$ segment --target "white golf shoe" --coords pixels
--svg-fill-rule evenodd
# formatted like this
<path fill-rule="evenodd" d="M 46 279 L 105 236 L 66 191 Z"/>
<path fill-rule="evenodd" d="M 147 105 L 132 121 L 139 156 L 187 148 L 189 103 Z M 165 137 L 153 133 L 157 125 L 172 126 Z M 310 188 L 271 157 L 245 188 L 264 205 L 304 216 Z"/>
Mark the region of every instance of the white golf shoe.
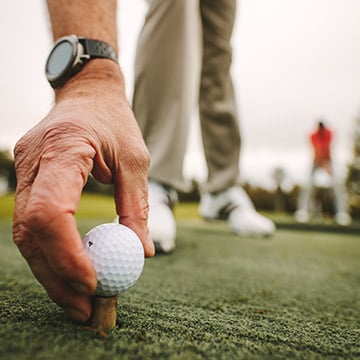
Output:
<path fill-rule="evenodd" d="M 297 210 L 294 215 L 295 217 L 296 222 L 303 224 L 308 223 L 310 219 L 310 216 L 308 211 L 304 210 Z"/>
<path fill-rule="evenodd" d="M 150 235 L 153 240 L 155 247 L 158 252 L 168 253 L 175 249 L 176 228 L 176 224 L 172 209 L 177 201 L 177 194 L 175 190 L 167 188 L 156 182 L 150 181 L 149 184 L 149 217 L 148 224 Z"/>
<path fill-rule="evenodd" d="M 338 225 L 343 226 L 348 226 L 351 224 L 352 220 L 350 215 L 346 212 L 337 212 L 335 215 L 335 221 Z"/>
<path fill-rule="evenodd" d="M 226 190 L 214 195 L 208 193 L 203 195 L 200 203 L 199 212 L 202 217 L 208 220 L 213 220 L 217 219 L 228 220 L 229 228 L 235 233 L 242 236 L 263 237 L 271 236 L 275 231 L 275 226 L 273 222 L 258 213 L 255 209 L 250 199 L 244 190 L 238 186 L 234 186 Z"/>

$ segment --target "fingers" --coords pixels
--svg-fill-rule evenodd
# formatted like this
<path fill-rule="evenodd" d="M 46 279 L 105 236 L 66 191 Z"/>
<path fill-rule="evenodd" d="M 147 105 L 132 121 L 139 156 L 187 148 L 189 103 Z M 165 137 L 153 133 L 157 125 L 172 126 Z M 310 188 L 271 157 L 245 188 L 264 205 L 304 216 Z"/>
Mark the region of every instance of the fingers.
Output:
<path fill-rule="evenodd" d="M 28 257 L 27 261 L 34 275 L 45 288 L 50 298 L 56 303 L 64 309 L 66 315 L 73 320 L 79 322 L 85 322 L 90 318 L 92 309 L 92 302 L 91 297 L 82 291 L 82 289 L 76 289 L 67 282 L 62 280 L 53 270 L 40 251 L 36 256 Z"/>
<path fill-rule="evenodd" d="M 120 163 L 120 170 L 116 172 L 117 176 L 115 180 L 115 200 L 117 212 L 121 223 L 131 228 L 139 237 L 143 245 L 146 258 L 155 255 L 155 250 L 154 245 L 148 230 L 148 213 L 149 209 L 148 198 L 147 172 L 149 163 L 148 157 L 144 156 L 136 159 L 134 158 L 128 158 L 127 160 Z"/>
<path fill-rule="evenodd" d="M 150 257 L 154 256 L 155 252 L 154 244 L 150 236 L 147 225 L 148 215 L 148 208 L 147 191 L 141 191 L 138 189 L 130 189 L 130 192 L 126 191 L 122 191 L 123 186 L 118 186 L 115 196 L 116 202 L 120 206 L 117 206 L 117 212 L 120 213 L 119 218 L 120 223 L 129 227 L 137 234 L 143 244 L 145 257 Z"/>
<path fill-rule="evenodd" d="M 51 299 L 66 309 L 66 313 L 76 321 L 85 321 L 91 315 L 91 304 L 89 295 L 93 293 L 96 287 L 96 276 L 94 268 L 84 250 L 74 217 L 85 179 L 91 168 L 91 161 L 92 152 L 85 146 L 77 146 L 76 156 L 72 155 L 73 149 L 64 152 L 43 154 L 35 175 L 29 174 L 27 178 L 20 178 L 16 195 L 14 217 L 14 240 L 25 258 L 35 276 L 47 291 Z"/>

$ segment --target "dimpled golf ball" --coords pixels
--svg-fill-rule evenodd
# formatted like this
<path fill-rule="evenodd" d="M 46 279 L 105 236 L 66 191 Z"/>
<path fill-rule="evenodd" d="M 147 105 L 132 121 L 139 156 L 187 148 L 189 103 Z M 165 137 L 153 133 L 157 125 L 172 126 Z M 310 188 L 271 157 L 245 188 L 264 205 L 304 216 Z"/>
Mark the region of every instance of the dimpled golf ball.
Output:
<path fill-rule="evenodd" d="M 83 244 L 86 251 L 95 268 L 97 276 L 98 283 L 95 295 L 107 297 L 114 296 L 124 291 L 134 285 L 140 276 L 144 265 L 144 252 L 142 244 L 137 235 L 129 228 L 123 225 L 112 223 L 97 226 L 90 230 L 83 238 Z"/>

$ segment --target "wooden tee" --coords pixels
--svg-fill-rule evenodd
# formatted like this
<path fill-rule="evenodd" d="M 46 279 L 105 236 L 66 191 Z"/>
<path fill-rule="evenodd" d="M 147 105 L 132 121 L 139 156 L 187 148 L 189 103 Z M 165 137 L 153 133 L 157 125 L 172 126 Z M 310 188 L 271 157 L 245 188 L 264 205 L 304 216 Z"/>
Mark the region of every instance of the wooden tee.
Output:
<path fill-rule="evenodd" d="M 116 325 L 117 307 L 117 303 L 118 295 L 111 297 L 107 297 L 95 296 L 93 302 L 93 312 L 91 322 L 91 328 L 101 331 L 107 331 L 113 329 Z"/>

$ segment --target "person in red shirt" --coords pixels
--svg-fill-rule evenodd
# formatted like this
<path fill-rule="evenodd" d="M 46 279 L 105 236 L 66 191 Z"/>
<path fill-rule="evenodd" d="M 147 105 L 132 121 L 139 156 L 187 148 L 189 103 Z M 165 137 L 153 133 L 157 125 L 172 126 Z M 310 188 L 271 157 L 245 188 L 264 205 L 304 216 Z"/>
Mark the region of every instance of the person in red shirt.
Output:
<path fill-rule="evenodd" d="M 326 127 L 322 121 L 319 121 L 317 130 L 313 132 L 310 136 L 311 143 L 313 147 L 314 153 L 314 165 L 313 170 L 320 167 L 326 169 L 330 174 L 332 173 L 331 162 L 331 152 L 330 148 L 332 139 L 332 132 Z"/>
<path fill-rule="evenodd" d="M 331 189 L 333 193 L 335 212 L 335 222 L 342 226 L 348 226 L 351 222 L 351 218 L 347 210 L 346 201 L 346 194 L 343 185 L 339 183 L 339 179 L 335 176 L 332 164 L 331 147 L 333 136 L 332 131 L 326 127 L 323 121 L 319 121 L 316 130 L 310 134 L 310 140 L 313 150 L 313 163 L 309 183 L 305 185 L 299 195 L 298 208 L 295 214 L 296 221 L 302 223 L 306 223 L 310 221 L 311 217 L 319 211 L 319 199 L 316 199 L 316 194 L 318 190 Z"/>

